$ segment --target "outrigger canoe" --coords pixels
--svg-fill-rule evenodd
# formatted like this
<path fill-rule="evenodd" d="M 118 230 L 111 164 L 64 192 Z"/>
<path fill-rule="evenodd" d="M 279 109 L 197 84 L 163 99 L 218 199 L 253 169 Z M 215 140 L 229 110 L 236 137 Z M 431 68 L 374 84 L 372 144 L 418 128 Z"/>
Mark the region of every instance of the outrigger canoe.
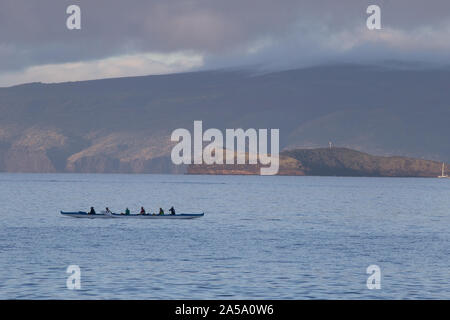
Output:
<path fill-rule="evenodd" d="M 146 215 L 138 214 L 129 214 L 129 215 L 113 213 L 109 214 L 103 212 L 95 214 L 89 214 L 86 212 L 81 211 L 75 212 L 65 212 L 61 211 L 60 213 L 65 216 L 76 218 L 87 218 L 91 219 L 98 218 L 109 218 L 140 219 L 191 219 L 198 218 L 204 216 L 204 213 L 197 214 L 191 213 L 185 213 L 172 215 L 168 214 L 161 215 L 145 214 Z"/>

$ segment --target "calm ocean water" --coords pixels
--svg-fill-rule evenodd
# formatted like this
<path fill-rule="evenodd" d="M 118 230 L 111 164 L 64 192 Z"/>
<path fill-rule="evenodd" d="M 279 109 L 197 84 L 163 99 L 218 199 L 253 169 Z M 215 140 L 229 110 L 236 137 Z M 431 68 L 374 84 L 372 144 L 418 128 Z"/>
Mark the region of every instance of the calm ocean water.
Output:
<path fill-rule="evenodd" d="M 301 299 L 316 298 L 333 299 L 450 298 L 450 179 L 299 177 L 145 175 L 12 174 L 0 174 L 0 298 L 5 299 L 94 299 L 107 298 L 130 299 Z M 75 219 L 59 216 L 59 210 L 87 210 L 92 204 L 99 211 L 106 206 L 117 212 L 123 211 L 126 205 L 136 212 L 141 205 L 154 212 L 161 206 L 166 209 L 174 205 L 178 212 L 205 212 L 205 217 L 195 220 L 131 220 Z M 73 264 L 81 266 L 81 290 L 68 290 L 66 286 L 66 268 Z M 381 268 L 381 290 L 368 290 L 366 268 L 373 263 Z"/>

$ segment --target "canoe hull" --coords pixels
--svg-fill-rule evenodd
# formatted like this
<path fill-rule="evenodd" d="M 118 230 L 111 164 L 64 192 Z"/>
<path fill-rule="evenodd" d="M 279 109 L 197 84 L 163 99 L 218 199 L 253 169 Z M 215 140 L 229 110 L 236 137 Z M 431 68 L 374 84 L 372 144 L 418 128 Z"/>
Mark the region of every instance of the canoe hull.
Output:
<path fill-rule="evenodd" d="M 103 219 L 145 219 L 193 219 L 203 217 L 205 213 L 197 214 L 181 214 L 171 215 L 167 214 L 163 215 L 159 215 L 145 214 L 147 215 L 133 214 L 127 215 L 112 213 L 114 214 L 106 214 L 102 213 L 93 215 L 81 211 L 77 212 L 65 212 L 61 211 L 60 213 L 64 216 L 75 218 L 81 218 L 94 219 L 98 218 Z"/>

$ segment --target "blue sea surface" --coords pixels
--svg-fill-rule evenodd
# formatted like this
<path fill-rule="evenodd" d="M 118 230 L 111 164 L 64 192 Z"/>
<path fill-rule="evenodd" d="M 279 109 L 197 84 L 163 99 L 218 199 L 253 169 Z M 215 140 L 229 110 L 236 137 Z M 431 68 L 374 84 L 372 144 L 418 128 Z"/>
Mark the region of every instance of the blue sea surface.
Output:
<path fill-rule="evenodd" d="M 450 298 L 450 179 L 227 176 L 74 174 L 0 174 L 0 299 L 433 299 Z M 99 211 L 107 206 L 115 212 L 122 212 L 127 205 L 134 213 L 142 206 L 155 213 L 161 206 L 166 210 L 172 205 L 181 213 L 205 213 L 204 217 L 192 220 L 82 219 L 60 216 L 59 211 L 87 210 L 92 205 Z M 66 285 L 68 265 L 79 265 L 81 272 L 81 290 L 69 290 Z M 381 272 L 381 289 L 368 290 L 366 269 L 370 265 L 379 265 Z"/>

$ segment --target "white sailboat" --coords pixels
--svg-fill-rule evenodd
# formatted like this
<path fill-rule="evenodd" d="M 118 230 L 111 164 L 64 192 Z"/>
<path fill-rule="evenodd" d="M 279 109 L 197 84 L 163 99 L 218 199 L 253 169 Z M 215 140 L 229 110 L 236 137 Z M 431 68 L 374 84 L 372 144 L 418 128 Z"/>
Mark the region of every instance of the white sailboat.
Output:
<path fill-rule="evenodd" d="M 437 177 L 439 178 L 449 178 L 449 176 L 445 174 L 445 163 L 443 163 L 442 166 L 442 172 L 440 176 Z"/>

